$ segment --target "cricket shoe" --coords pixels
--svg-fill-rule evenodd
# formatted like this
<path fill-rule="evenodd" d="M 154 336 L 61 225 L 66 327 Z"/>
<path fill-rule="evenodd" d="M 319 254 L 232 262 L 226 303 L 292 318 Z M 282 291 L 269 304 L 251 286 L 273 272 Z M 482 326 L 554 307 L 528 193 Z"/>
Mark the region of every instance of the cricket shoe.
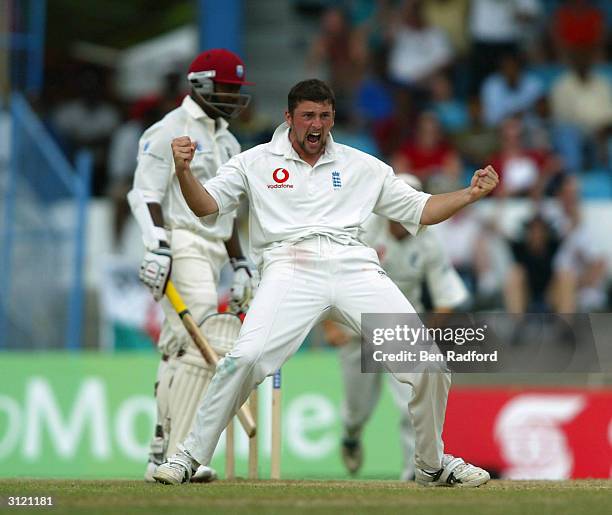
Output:
<path fill-rule="evenodd" d="M 197 470 L 192 476 L 190 482 L 195 483 L 208 483 L 214 481 L 218 478 L 217 472 L 212 468 L 204 465 L 200 465 Z"/>
<path fill-rule="evenodd" d="M 489 481 L 490 477 L 489 473 L 483 469 L 467 463 L 462 458 L 457 458 L 451 455 L 445 454 L 442 460 L 442 469 L 431 473 L 421 469 L 416 468 L 416 482 L 423 486 L 473 487 L 477 487 Z"/>
<path fill-rule="evenodd" d="M 156 481 L 153 477 L 154 474 L 159 464 L 152 461 L 148 461 L 147 464 L 144 475 L 144 481 L 148 483 L 155 483 Z"/>
<path fill-rule="evenodd" d="M 341 449 L 343 463 L 350 474 L 356 474 L 361 467 L 363 462 L 363 453 L 360 440 L 357 438 L 346 437 L 342 440 Z"/>
<path fill-rule="evenodd" d="M 197 463 L 186 451 L 180 450 L 170 457 L 167 462 L 158 466 L 152 477 L 159 483 L 173 485 L 177 484 L 188 483 L 198 467 Z"/>

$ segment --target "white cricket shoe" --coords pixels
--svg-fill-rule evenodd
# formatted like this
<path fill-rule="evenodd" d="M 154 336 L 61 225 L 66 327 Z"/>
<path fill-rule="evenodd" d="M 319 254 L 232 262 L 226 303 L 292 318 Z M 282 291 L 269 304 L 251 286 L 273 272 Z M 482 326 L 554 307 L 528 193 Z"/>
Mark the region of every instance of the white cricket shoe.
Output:
<path fill-rule="evenodd" d="M 423 486 L 477 487 L 489 481 L 490 477 L 489 473 L 485 470 L 465 462 L 463 459 L 455 457 L 451 455 L 445 454 L 442 460 L 442 464 L 443 468 L 436 472 L 429 472 L 416 468 L 416 482 Z"/>
<path fill-rule="evenodd" d="M 193 483 L 208 483 L 214 481 L 218 478 L 217 472 L 212 468 L 204 465 L 200 465 L 197 470 L 192 476 L 190 481 Z"/>
<path fill-rule="evenodd" d="M 153 476 L 156 481 L 160 483 L 172 485 L 185 483 L 189 482 L 199 464 L 184 451 L 180 450 L 170 457 L 167 462 L 158 466 Z"/>

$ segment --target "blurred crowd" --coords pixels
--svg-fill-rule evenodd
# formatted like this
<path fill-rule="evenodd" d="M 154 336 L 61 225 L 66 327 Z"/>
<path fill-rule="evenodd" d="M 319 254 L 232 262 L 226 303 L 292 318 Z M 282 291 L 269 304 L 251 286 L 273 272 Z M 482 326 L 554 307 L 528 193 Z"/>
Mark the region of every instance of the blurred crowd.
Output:
<path fill-rule="evenodd" d="M 426 192 L 439 193 L 465 186 L 474 170 L 492 163 L 502 179 L 494 195 L 499 206 L 508 198 L 523 198 L 532 205 L 520 231 L 509 236 L 496 221 L 497 209 L 485 217 L 473 210 L 462 213 L 435 229 L 472 294 L 471 309 L 505 309 L 512 312 L 570 312 L 608 309 L 608 285 L 605 256 L 581 218 L 580 179 L 589 173 L 603 178 L 607 188 L 612 180 L 612 80 L 610 23 L 612 19 L 612 2 L 592 0 L 402 0 L 297 2 L 304 10 L 320 15 L 320 27 L 310 46 L 306 67 L 311 75 L 325 75 L 338 94 L 337 119 L 351 133 L 358 132 L 365 149 L 373 149 L 399 173 L 412 173 L 424 182 Z"/>
<path fill-rule="evenodd" d="M 612 40 L 609 29 L 612 18 L 612 1 L 599 0 L 294 0 L 295 11 L 305 17 L 317 16 L 319 29 L 311 38 L 305 61 L 305 75 L 326 78 L 337 94 L 336 139 L 365 148 L 393 166 L 397 173 L 409 172 L 421 178 L 428 192 L 439 193 L 465 186 L 474 169 L 493 163 L 502 180 L 494 196 L 501 203 L 508 198 L 525 198 L 535 206 L 519 234 L 510 240 L 490 217 L 486 220 L 470 210 L 437 228 L 453 260 L 473 295 L 472 308 L 500 308 L 515 312 L 557 310 L 562 312 L 603 310 L 609 308 L 606 261 L 581 219 L 580 178 L 595 173 L 612 181 Z M 94 155 L 93 195 L 111 197 L 115 205 L 115 241 L 119 242 L 129 212 L 125 199 L 136 164 L 137 143 L 142 131 L 178 104 L 188 88 L 180 66 L 168 73 L 159 92 L 127 103 L 114 98 L 111 70 L 75 64 L 48 79 L 40 109 L 46 124 L 69 156 L 84 146 Z M 267 141 L 273 129 L 253 103 L 230 127 L 245 148 Z"/>

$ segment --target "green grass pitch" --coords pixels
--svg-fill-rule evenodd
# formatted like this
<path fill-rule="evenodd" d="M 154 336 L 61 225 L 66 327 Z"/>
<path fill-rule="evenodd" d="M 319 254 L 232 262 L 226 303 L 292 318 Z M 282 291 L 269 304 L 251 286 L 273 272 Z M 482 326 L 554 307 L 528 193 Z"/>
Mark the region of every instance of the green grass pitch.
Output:
<path fill-rule="evenodd" d="M 207 485 L 167 486 L 128 480 L 106 481 L 13 479 L 0 481 L 0 513 L 105 514 L 224 514 L 234 513 L 255 514 L 400 514 L 446 514 L 543 515 L 547 514 L 592 515 L 612 513 L 612 481 L 600 480 L 554 481 L 495 481 L 476 489 L 446 488 L 426 488 L 396 481 L 222 481 Z M 54 507 L 8 507 L 8 496 L 49 496 L 53 498 Z"/>

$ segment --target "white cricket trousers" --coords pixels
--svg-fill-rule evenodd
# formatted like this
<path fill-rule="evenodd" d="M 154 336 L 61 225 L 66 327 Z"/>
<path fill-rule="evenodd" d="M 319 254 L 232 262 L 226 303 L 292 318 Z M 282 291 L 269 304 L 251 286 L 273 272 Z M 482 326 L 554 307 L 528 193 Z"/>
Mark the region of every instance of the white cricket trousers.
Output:
<path fill-rule="evenodd" d="M 189 231 L 180 229 L 173 229 L 170 236 L 170 244 L 173 258 L 171 278 L 175 286 L 197 323 L 201 323 L 206 316 L 217 312 L 218 299 L 216 286 L 219 279 L 220 270 L 227 261 L 227 253 L 223 241 L 219 240 L 209 241 Z M 158 345 L 160 352 L 173 356 L 190 341 L 189 335 L 168 299 L 164 297 L 161 302 L 165 317 Z"/>
<path fill-rule="evenodd" d="M 201 464 L 209 464 L 221 433 L 231 418 L 247 399 L 253 388 L 280 367 L 296 352 L 315 323 L 328 317 L 345 323 L 360 333 L 361 313 L 415 313 L 413 307 L 397 287 L 381 269 L 376 252 L 368 247 L 343 245 L 332 241 L 326 237 L 316 236 L 293 245 L 274 248 L 263 253 L 262 280 L 246 317 L 234 349 L 219 362 L 216 373 L 199 406 L 193 426 L 182 446 Z M 397 374 L 398 379 L 413 385 L 414 395 L 408 402 L 415 432 L 415 462 L 417 467 L 429 470 L 440 469 L 443 451 L 442 432 L 450 379 L 447 375 L 436 373 Z"/>
<path fill-rule="evenodd" d="M 363 429 L 377 405 L 380 398 L 383 381 L 387 383 L 391 392 L 393 400 L 400 412 L 400 434 L 404 463 L 400 479 L 405 480 L 413 479 L 415 473 L 414 466 L 415 440 L 414 430 L 408 408 L 408 404 L 413 392 L 411 385 L 396 379 L 392 374 L 366 373 L 361 373 L 361 353 L 360 336 L 352 333 L 349 342 L 338 350 L 341 366 L 344 389 L 344 396 L 341 407 L 341 415 L 344 428 L 345 436 L 352 438 L 360 438 Z"/>

